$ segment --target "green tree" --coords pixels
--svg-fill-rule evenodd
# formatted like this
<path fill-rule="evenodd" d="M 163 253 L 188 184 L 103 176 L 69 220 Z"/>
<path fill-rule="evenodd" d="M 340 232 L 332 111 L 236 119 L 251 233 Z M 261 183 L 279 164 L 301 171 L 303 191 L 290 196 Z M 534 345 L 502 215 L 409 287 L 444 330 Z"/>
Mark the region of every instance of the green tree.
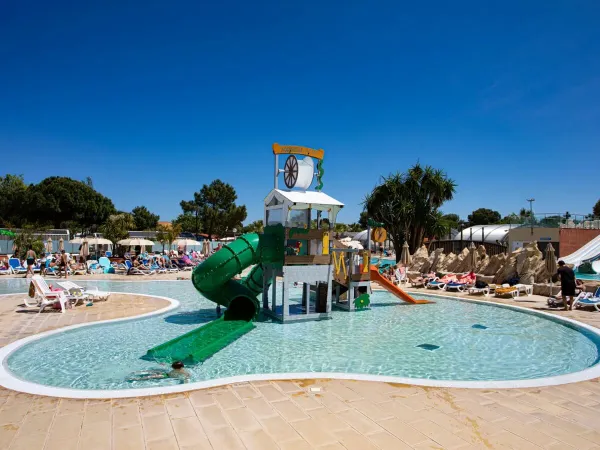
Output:
<path fill-rule="evenodd" d="M 336 223 L 334 226 L 334 231 L 337 233 L 343 233 L 347 231 L 349 226 L 343 223 Z"/>
<path fill-rule="evenodd" d="M 479 225 L 498 224 L 501 220 L 501 216 L 499 212 L 490 209 L 484 208 L 479 208 L 468 215 L 468 221 L 470 226 Z"/>
<path fill-rule="evenodd" d="M 118 241 L 129 237 L 129 231 L 135 229 L 135 224 L 132 216 L 127 213 L 117 214 L 109 216 L 105 223 L 99 228 L 105 238 L 111 240 L 114 244 Z"/>
<path fill-rule="evenodd" d="M 367 229 L 368 225 L 368 213 L 365 211 L 364 211 L 360 213 L 360 215 L 358 223 L 361 227 L 361 230 L 358 231 L 364 230 Z"/>
<path fill-rule="evenodd" d="M 4 177 L 0 176 L 0 226 L 5 227 L 22 227 L 26 221 L 25 211 L 22 205 L 26 202 L 27 188 L 22 175 L 14 175 L 8 174 Z"/>
<path fill-rule="evenodd" d="M 348 230 L 346 231 L 353 232 L 359 232 L 363 230 L 364 229 L 360 223 L 353 223 L 348 226 Z"/>
<path fill-rule="evenodd" d="M 245 233 L 261 233 L 264 231 L 264 227 L 263 220 L 256 220 L 247 225 L 242 228 L 242 232 Z"/>
<path fill-rule="evenodd" d="M 600 217 L 600 200 L 598 200 L 594 206 L 592 212 L 593 216 L 598 217 Z"/>
<path fill-rule="evenodd" d="M 204 232 L 211 236 L 214 234 L 223 235 L 234 228 L 241 229 L 243 228 L 242 222 L 246 219 L 247 215 L 246 207 L 236 205 L 237 195 L 235 190 L 232 186 L 218 179 L 213 181 L 210 185 L 204 185 L 199 192 L 195 192 L 193 200 L 187 201 L 182 201 L 180 204 L 184 212 L 189 212 L 193 214 L 197 214 L 198 222 L 202 224 Z"/>
<path fill-rule="evenodd" d="M 163 254 L 165 249 L 165 245 L 167 242 L 168 238 L 169 226 L 166 226 L 162 224 L 158 224 L 158 225 L 156 229 L 157 232 L 155 237 L 156 241 L 162 244 L 162 248 Z"/>
<path fill-rule="evenodd" d="M 178 217 L 172 222 L 179 224 L 184 232 L 189 232 L 199 234 L 201 229 L 201 225 L 198 218 L 193 213 L 185 212 L 177 216 Z"/>
<path fill-rule="evenodd" d="M 138 206 L 132 209 L 131 214 L 133 218 L 136 230 L 156 230 L 157 225 L 160 218 L 159 215 L 154 214 L 149 211 L 145 206 Z"/>
<path fill-rule="evenodd" d="M 43 231 L 32 225 L 24 225 L 20 230 L 14 240 L 15 249 L 21 257 L 22 257 L 31 246 L 38 256 L 44 252 L 44 243 L 39 233 Z"/>
<path fill-rule="evenodd" d="M 72 221 L 79 224 L 83 228 L 92 230 L 107 220 L 110 215 L 115 213 L 115 209 L 111 200 L 96 191 L 85 183 L 65 177 L 50 177 L 43 180 L 38 184 L 29 186 L 27 192 L 26 210 L 28 214 L 27 220 L 31 223 L 36 222 L 41 218 L 48 219 L 54 228 L 61 228 L 63 224 Z"/>
<path fill-rule="evenodd" d="M 444 214 L 442 217 L 447 227 L 451 229 L 457 229 L 461 226 L 461 221 L 460 217 L 456 214 L 452 213 L 448 214 Z"/>
<path fill-rule="evenodd" d="M 182 231 L 182 229 L 180 225 L 174 222 L 172 222 L 170 227 L 167 228 L 165 237 L 170 249 L 172 245 L 173 242 L 177 240 Z"/>
<path fill-rule="evenodd" d="M 398 173 L 382 179 L 381 184 L 375 187 L 373 191 L 366 196 L 364 204 L 369 217 L 378 222 L 383 223 L 395 248 L 401 248 L 406 239 L 412 252 L 421 245 L 425 236 L 432 236 L 440 232 L 443 225 L 439 223 L 442 216 L 439 209 L 445 201 L 451 200 L 455 191 L 455 184 L 453 180 L 449 179 L 443 171 L 435 169 L 429 166 L 424 167 L 417 163 L 405 173 Z M 399 251 L 397 257 L 401 257 Z"/>

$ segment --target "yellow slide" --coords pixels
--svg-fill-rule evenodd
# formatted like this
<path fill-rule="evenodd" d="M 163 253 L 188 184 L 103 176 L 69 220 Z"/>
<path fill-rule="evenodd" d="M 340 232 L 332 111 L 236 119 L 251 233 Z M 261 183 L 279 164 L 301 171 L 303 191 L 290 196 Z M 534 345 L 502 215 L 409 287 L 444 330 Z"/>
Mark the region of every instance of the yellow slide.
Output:
<path fill-rule="evenodd" d="M 371 281 L 375 281 L 381 285 L 385 289 L 400 299 L 406 302 L 413 304 L 421 304 L 434 303 L 426 300 L 419 300 L 415 299 L 381 275 L 377 267 L 371 264 L 370 269 L 370 275 Z"/>

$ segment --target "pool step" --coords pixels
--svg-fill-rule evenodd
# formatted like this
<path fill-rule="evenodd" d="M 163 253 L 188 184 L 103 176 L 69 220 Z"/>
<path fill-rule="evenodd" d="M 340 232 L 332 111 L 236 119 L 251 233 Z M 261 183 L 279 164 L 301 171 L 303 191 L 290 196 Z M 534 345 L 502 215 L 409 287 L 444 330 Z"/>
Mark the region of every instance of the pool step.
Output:
<path fill-rule="evenodd" d="M 240 337 L 252 330 L 255 326 L 252 322 L 242 321 L 226 321 L 222 317 L 203 326 L 157 346 L 149 350 L 143 358 L 147 360 L 165 362 L 181 361 L 187 364 L 193 364 L 205 361 Z"/>

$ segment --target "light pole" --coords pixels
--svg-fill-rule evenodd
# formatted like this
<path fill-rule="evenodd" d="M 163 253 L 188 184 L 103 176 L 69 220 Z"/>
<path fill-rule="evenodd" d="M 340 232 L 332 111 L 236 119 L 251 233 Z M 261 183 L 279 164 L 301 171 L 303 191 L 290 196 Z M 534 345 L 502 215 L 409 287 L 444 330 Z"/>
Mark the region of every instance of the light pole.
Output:
<path fill-rule="evenodd" d="M 533 235 L 533 210 L 532 205 L 535 200 L 534 198 L 529 198 L 531 199 L 526 199 L 530 204 L 530 225 L 531 235 Z"/>

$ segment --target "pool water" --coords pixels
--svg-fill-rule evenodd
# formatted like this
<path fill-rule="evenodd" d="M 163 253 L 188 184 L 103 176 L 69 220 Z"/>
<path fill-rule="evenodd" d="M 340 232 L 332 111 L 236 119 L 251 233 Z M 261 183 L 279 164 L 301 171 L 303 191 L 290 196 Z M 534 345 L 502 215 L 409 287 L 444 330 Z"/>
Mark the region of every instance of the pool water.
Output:
<path fill-rule="evenodd" d="M 332 320 L 285 324 L 268 321 L 257 322 L 256 328 L 201 364 L 189 368 L 193 382 L 246 374 L 310 372 L 337 372 L 445 380 L 511 380 L 540 378 L 575 372 L 588 368 L 598 361 L 600 340 L 593 334 L 570 325 L 533 314 L 496 306 L 421 295 L 416 297 L 434 300 L 434 304 L 408 306 L 383 290 L 372 294 L 372 309 L 358 312 L 334 311 Z M 134 371 L 161 368 L 159 364 L 140 359 L 148 349 L 216 319 L 215 305 L 197 293 L 190 282 L 107 282 L 89 282 L 103 290 L 161 295 L 177 299 L 182 303 L 177 309 L 161 315 L 111 324 L 92 325 L 56 334 L 31 343 L 15 351 L 8 359 L 8 369 L 21 379 L 46 385 L 79 389 L 122 389 L 170 385 L 177 381 L 163 380 L 127 382 L 126 378 Z M 11 286 L 0 284 L 2 291 L 24 292 L 26 284 L 18 280 L 6 280 Z M 292 297 L 298 302 L 302 293 L 297 288 Z"/>
<path fill-rule="evenodd" d="M 576 278 L 583 280 L 589 280 L 600 281 L 600 274 L 588 274 L 580 273 L 576 271 L 575 274 L 576 274 Z"/>

